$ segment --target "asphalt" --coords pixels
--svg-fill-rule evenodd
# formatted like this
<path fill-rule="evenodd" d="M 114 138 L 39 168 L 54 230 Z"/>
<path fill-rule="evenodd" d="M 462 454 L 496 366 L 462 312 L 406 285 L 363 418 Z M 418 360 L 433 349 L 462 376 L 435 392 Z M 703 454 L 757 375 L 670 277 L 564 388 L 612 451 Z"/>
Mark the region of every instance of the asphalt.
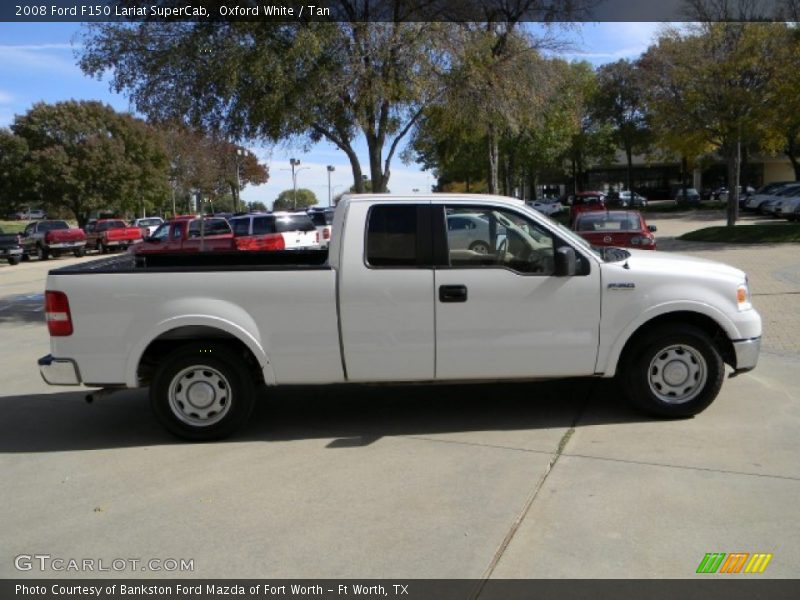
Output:
<path fill-rule="evenodd" d="M 90 577 L 98 573 L 16 570 L 13 557 L 40 552 L 67 559 L 193 559 L 193 571 L 167 573 L 170 577 L 547 578 L 691 578 L 707 552 L 768 552 L 774 557 L 759 578 L 797 577 L 800 558 L 800 431 L 798 339 L 767 295 L 753 297 L 766 322 L 786 330 L 784 343 L 767 336 L 758 369 L 726 381 L 716 403 L 696 418 L 662 422 L 641 415 L 620 402 L 612 384 L 587 380 L 502 385 L 299 388 L 266 391 L 249 426 L 236 438 L 215 444 L 189 444 L 174 440 L 155 423 L 144 391 L 127 391 L 87 405 L 80 389 L 49 387 L 40 380 L 34 361 L 50 349 L 39 303 L 47 265 L 0 266 L 0 409 L 0 476 L 6 484 L 0 520 L 0 578 Z M 778 275 L 798 269 L 797 248 L 695 248 L 664 240 L 675 249 L 747 266 L 757 295 Z M 165 573 L 127 569 L 101 577 L 154 577 Z M 793 284 L 777 277 L 778 293 L 792 299 Z"/>

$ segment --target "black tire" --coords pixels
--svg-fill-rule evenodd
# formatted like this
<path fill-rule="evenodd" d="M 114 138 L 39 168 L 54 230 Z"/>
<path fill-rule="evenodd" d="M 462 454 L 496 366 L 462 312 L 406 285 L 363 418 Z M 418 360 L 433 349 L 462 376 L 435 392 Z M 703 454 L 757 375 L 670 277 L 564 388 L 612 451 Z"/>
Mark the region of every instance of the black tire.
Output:
<path fill-rule="evenodd" d="M 194 441 L 208 441 L 227 437 L 243 425 L 250 415 L 254 406 L 256 388 L 253 373 L 249 370 L 245 361 L 232 349 L 222 344 L 204 343 L 195 343 L 178 348 L 163 360 L 150 385 L 150 401 L 153 412 L 162 425 L 173 434 L 181 438 Z M 195 391 L 197 398 L 193 403 L 189 397 L 190 390 L 197 384 L 205 384 Z"/>
<path fill-rule="evenodd" d="M 700 413 L 711 404 L 720 391 L 724 377 L 724 363 L 718 350 L 705 332 L 693 326 L 680 324 L 662 325 L 648 332 L 627 351 L 618 376 L 628 400 L 631 404 L 649 414 L 661 417 L 689 417 Z"/>
<path fill-rule="evenodd" d="M 84 256 L 85 254 L 85 247 L 81 247 L 74 250 L 74 256 L 79 258 Z"/>
<path fill-rule="evenodd" d="M 61 254 L 62 253 L 58 250 L 55 250 L 51 252 L 52 257 L 55 258 L 60 258 Z"/>
<path fill-rule="evenodd" d="M 469 249 L 477 253 L 482 254 L 490 254 L 490 247 L 488 243 L 480 240 L 477 241 L 475 241 L 469 245 Z"/>
<path fill-rule="evenodd" d="M 10 256 L 9 255 L 8 260 L 9 265 L 13 266 L 19 264 L 20 260 L 20 256 Z"/>
<path fill-rule="evenodd" d="M 98 241 L 98 250 L 99 250 L 101 254 L 107 254 L 108 252 L 108 248 L 102 241 Z"/>
<path fill-rule="evenodd" d="M 42 246 L 41 245 L 37 245 L 37 256 L 39 260 L 47 260 L 49 257 L 48 251 Z"/>

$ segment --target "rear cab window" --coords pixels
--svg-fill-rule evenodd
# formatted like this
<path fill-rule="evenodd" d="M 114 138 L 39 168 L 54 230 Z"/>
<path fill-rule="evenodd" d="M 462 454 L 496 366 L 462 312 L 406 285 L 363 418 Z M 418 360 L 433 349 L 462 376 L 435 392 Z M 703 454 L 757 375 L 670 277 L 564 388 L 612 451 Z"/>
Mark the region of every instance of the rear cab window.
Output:
<path fill-rule="evenodd" d="M 367 217 L 367 227 L 365 245 L 365 263 L 371 268 L 432 268 L 433 262 L 431 238 L 430 211 L 429 205 L 408 204 L 379 204 L 371 207 Z"/>

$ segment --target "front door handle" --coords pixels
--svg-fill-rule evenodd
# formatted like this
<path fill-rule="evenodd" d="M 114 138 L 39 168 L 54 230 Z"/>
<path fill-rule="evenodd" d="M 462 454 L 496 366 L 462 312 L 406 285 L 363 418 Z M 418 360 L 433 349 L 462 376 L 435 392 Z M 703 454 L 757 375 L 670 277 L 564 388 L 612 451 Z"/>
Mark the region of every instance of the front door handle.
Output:
<path fill-rule="evenodd" d="M 461 302 L 466 302 L 468 297 L 467 288 L 465 285 L 442 285 L 439 289 L 439 300 L 444 303 Z"/>

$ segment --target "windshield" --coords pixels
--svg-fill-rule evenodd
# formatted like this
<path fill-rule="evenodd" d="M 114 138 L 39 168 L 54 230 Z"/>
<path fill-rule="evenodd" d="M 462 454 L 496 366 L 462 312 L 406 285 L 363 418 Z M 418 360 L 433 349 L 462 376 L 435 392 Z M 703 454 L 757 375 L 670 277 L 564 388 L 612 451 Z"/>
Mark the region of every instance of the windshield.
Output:
<path fill-rule="evenodd" d="M 544 220 L 556 230 L 562 238 L 575 245 L 589 251 L 595 256 L 605 262 L 616 262 L 624 260 L 630 256 L 630 253 L 620 248 L 606 247 L 597 247 L 593 246 L 586 240 L 551 217 L 538 212 L 526 205 L 524 208 L 527 213 L 535 215 L 535 218 Z"/>

